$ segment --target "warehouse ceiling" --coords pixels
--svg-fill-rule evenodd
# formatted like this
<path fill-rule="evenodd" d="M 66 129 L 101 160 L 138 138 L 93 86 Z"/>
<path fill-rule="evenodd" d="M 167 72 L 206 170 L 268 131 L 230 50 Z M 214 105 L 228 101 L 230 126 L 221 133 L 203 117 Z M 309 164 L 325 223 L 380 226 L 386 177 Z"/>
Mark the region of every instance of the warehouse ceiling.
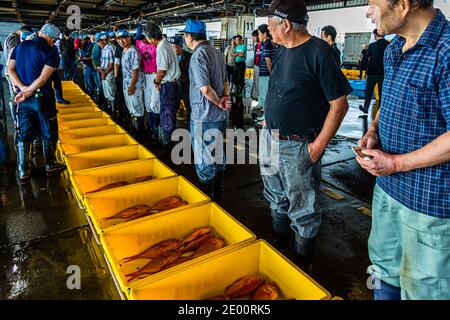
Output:
<path fill-rule="evenodd" d="M 98 29 L 107 28 L 116 23 L 123 23 L 134 24 L 139 20 L 148 21 L 152 20 L 166 24 L 173 24 L 183 22 L 188 18 L 195 18 L 205 20 L 210 20 L 222 17 L 246 14 L 254 14 L 255 8 L 267 7 L 272 0 L 252 0 L 248 1 L 236 0 L 203 0 L 199 1 L 169 0 L 154 1 L 132 0 L 0 0 L 0 22 L 17 22 L 29 25 L 33 27 L 39 27 L 47 21 L 55 24 L 65 29 L 68 20 L 72 23 L 81 22 L 81 29 Z M 317 8 L 332 8 L 367 4 L 367 0 L 353 0 L 349 1 L 331 0 L 306 0 L 307 5 Z M 70 11 L 72 5 L 80 7 L 81 20 L 69 19 L 75 11 Z"/>

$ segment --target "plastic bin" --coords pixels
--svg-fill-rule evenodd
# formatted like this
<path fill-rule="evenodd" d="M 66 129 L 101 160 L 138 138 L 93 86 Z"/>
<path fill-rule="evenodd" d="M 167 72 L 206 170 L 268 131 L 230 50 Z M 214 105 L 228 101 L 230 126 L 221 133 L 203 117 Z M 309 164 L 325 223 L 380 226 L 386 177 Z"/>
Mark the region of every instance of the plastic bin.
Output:
<path fill-rule="evenodd" d="M 57 103 L 56 105 L 58 109 L 58 110 L 70 108 L 79 108 L 84 107 L 97 106 L 95 103 L 87 99 L 83 98 L 77 98 L 65 97 L 65 99 L 67 99 L 71 101 L 71 103 L 69 104 L 61 104 Z"/>
<path fill-rule="evenodd" d="M 93 105 L 88 107 L 83 107 L 63 108 L 59 108 L 58 110 L 58 114 L 61 115 L 71 114 L 78 113 L 83 113 L 87 112 L 91 113 L 92 112 L 100 111 L 102 110 Z"/>
<path fill-rule="evenodd" d="M 155 277 L 160 277 L 169 272 L 185 268 L 189 265 L 216 255 L 232 250 L 238 245 L 256 240 L 256 236 L 223 209 L 214 203 L 208 203 L 181 210 L 168 214 L 146 218 L 141 221 L 122 226 L 111 232 L 106 232 L 101 235 L 101 241 L 114 276 L 118 281 L 123 292 L 129 293 L 128 288 L 141 286 Z M 146 264 L 150 260 L 140 259 L 121 265 L 123 259 L 141 252 L 153 245 L 164 240 L 172 238 L 182 239 L 196 228 L 208 226 L 213 227 L 214 233 L 225 240 L 226 246 L 223 248 L 174 267 L 149 276 L 145 278 L 136 280 L 129 283 L 124 275 L 132 272 Z"/>
<path fill-rule="evenodd" d="M 80 199 L 86 194 L 92 191 L 100 188 L 108 184 L 120 181 L 126 181 L 131 183 L 137 179 L 137 178 L 151 175 L 158 179 L 175 176 L 177 174 L 160 161 L 156 159 L 148 159 L 146 160 L 141 160 L 101 167 L 101 168 L 76 171 L 71 177 L 72 183 L 76 196 Z"/>
<path fill-rule="evenodd" d="M 256 274 L 265 276 L 279 287 L 282 297 L 287 299 L 308 300 L 327 300 L 331 298 L 330 293 L 266 242 L 262 239 L 258 241 L 242 246 L 224 254 L 200 261 L 181 270 L 175 270 L 142 286 L 131 288 L 130 299 L 145 300 L 201 300 L 223 294 L 226 288 L 235 281 L 245 276 Z"/>
<path fill-rule="evenodd" d="M 60 132 L 73 129 L 84 128 L 101 126 L 110 125 L 115 125 L 115 123 L 112 119 L 108 118 L 96 118 L 92 119 L 87 119 L 68 121 L 59 123 L 59 130 Z"/>
<path fill-rule="evenodd" d="M 110 148 L 91 151 L 74 154 L 66 156 L 66 162 L 70 175 L 75 171 L 98 167 L 108 165 L 120 163 L 135 160 L 150 159 L 155 158 L 155 155 L 149 151 L 144 147 L 140 145 L 131 145 L 127 146 L 123 146 Z"/>
<path fill-rule="evenodd" d="M 108 125 L 106 126 L 100 126 L 93 128 L 85 128 L 69 130 L 59 133 L 59 137 L 61 142 L 65 142 L 72 139 L 78 139 L 106 135 L 126 133 L 126 131 L 117 125 Z"/>
<path fill-rule="evenodd" d="M 118 219 L 100 223 L 101 219 L 112 216 L 125 209 L 141 204 L 152 205 L 165 198 L 172 196 L 180 196 L 183 200 L 188 202 L 188 205 L 159 213 L 158 215 L 167 214 L 181 209 L 188 209 L 194 205 L 211 200 L 187 180 L 183 177 L 177 176 L 169 178 L 145 182 L 128 186 L 121 187 L 111 190 L 99 192 L 93 194 L 85 195 L 84 200 L 85 205 L 88 215 L 91 220 L 95 230 L 99 234 L 115 226 L 122 225 L 126 225 L 146 218 L 132 220 L 134 221 L 123 222 Z"/>
<path fill-rule="evenodd" d="M 67 155 L 102 149 L 128 145 L 134 145 L 139 143 L 127 134 L 114 134 L 112 135 L 108 135 L 102 136 L 68 140 L 67 142 L 61 142 L 60 145 L 61 152 L 65 155 Z"/>
<path fill-rule="evenodd" d="M 58 122 L 61 123 L 67 121 L 71 121 L 87 119 L 103 118 L 107 118 L 111 117 L 106 113 L 101 111 L 94 111 L 96 112 L 78 113 L 74 113 L 63 115 L 59 115 L 58 113 Z"/>

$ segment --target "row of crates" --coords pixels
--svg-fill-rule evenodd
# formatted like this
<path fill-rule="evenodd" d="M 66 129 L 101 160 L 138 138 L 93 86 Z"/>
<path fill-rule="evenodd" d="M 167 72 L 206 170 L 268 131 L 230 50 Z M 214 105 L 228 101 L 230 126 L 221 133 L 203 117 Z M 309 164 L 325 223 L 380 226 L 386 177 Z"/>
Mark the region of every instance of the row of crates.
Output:
<path fill-rule="evenodd" d="M 63 82 L 65 97 L 76 102 L 69 105 L 58 105 L 59 142 L 58 147 L 60 159 L 67 164 L 67 172 L 75 199 L 84 211 L 95 238 L 100 247 L 113 279 L 122 297 L 127 299 L 184 300 L 203 299 L 222 294 L 226 287 L 243 276 L 255 274 L 263 275 L 277 284 L 285 298 L 303 300 L 331 299 L 331 294 L 281 254 L 264 240 L 257 240 L 253 233 L 183 177 L 178 175 L 155 157 L 153 153 L 133 139 L 72 82 Z M 220 249 L 141 279 L 131 281 L 125 276 L 144 266 L 149 260 L 139 259 L 124 263 L 124 258 L 138 254 L 153 245 L 167 239 L 181 239 L 194 230 L 209 225 L 225 242 L 226 246 Z M 139 204 L 152 205 L 168 196 L 180 196 L 188 205 L 127 222 L 106 219 L 123 210 Z M 103 191 L 95 191 L 103 186 L 125 180 L 130 184 Z M 138 177 L 151 176 L 155 178 L 149 181 L 134 183 Z"/>

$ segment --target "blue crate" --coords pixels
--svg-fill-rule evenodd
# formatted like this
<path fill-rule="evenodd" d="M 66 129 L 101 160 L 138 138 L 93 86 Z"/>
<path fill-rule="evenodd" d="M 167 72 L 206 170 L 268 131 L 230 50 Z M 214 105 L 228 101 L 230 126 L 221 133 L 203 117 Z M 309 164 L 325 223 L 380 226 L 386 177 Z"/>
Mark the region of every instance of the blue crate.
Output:
<path fill-rule="evenodd" d="M 362 79 L 364 80 L 349 80 L 349 82 L 351 86 L 354 90 L 365 91 L 366 85 L 366 79 Z"/>

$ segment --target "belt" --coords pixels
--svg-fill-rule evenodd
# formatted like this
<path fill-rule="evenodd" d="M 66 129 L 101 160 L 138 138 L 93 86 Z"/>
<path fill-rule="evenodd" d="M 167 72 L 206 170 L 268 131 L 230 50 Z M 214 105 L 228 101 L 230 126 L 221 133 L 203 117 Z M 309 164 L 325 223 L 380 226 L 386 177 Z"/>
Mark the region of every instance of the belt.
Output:
<path fill-rule="evenodd" d="M 162 81 L 161 84 L 173 83 L 177 83 L 179 81 L 177 80 L 173 80 L 171 81 Z"/>
<path fill-rule="evenodd" d="M 144 74 L 157 74 L 157 72 L 144 72 Z"/>
<path fill-rule="evenodd" d="M 279 135 L 272 133 L 270 134 L 275 138 L 279 140 L 292 141 L 306 141 L 311 142 L 315 140 L 316 136 L 314 135 L 299 135 L 295 134 L 291 135 Z"/>

